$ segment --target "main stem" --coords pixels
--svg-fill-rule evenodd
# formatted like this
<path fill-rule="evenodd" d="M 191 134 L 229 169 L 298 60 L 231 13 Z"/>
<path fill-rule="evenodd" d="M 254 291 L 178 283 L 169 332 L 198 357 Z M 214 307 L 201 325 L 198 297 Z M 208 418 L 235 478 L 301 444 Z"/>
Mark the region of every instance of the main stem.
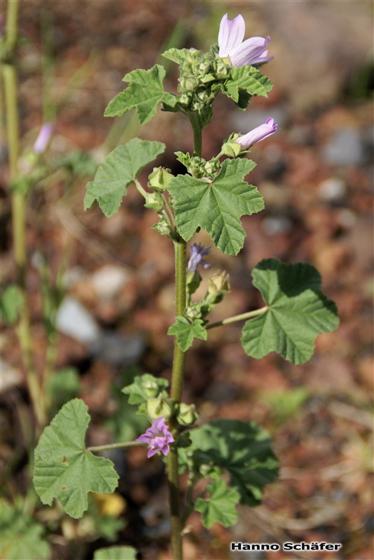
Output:
<path fill-rule="evenodd" d="M 172 555 L 174 560 L 183 560 L 183 546 L 182 535 L 183 525 L 180 501 L 178 458 L 178 452 L 176 447 L 172 446 L 168 458 L 167 464 L 170 508 L 171 516 L 171 543 Z M 186 244 L 183 239 L 174 240 L 175 262 L 176 306 L 176 316 L 184 315 L 186 304 Z M 174 348 L 171 384 L 171 398 L 176 402 L 180 402 L 182 397 L 184 370 L 184 362 L 185 354 L 175 341 Z M 202 142 L 201 125 L 197 114 L 191 113 L 190 118 L 194 134 L 194 152 L 201 157 Z M 172 427 L 176 433 L 176 426 L 174 421 Z"/>
<path fill-rule="evenodd" d="M 18 329 L 18 333 L 29 392 L 36 418 L 39 425 L 43 424 L 45 419 L 43 402 L 38 377 L 32 362 L 32 342 L 30 330 L 29 312 L 27 302 L 26 275 L 26 205 L 25 194 L 14 189 L 11 194 L 12 220 L 13 250 L 17 273 L 17 283 L 23 294 L 23 304 Z M 17 76 L 15 62 L 15 50 L 18 32 L 18 22 L 19 0 L 8 0 L 5 43 L 6 47 L 6 59 L 2 65 L 3 76 L 9 161 L 9 173 L 10 185 L 14 185 L 18 177 L 18 165 L 20 140 L 19 139 L 19 121 L 17 87 Z"/>

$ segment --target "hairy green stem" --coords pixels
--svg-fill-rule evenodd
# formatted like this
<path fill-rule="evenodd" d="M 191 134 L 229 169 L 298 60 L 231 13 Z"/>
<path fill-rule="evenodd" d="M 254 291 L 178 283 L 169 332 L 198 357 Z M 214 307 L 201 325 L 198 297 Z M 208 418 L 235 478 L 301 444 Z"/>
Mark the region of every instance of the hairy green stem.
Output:
<path fill-rule="evenodd" d="M 183 560 L 182 526 L 180 497 L 179 492 L 178 452 L 176 447 L 172 446 L 167 461 L 167 468 L 169 492 L 169 497 L 171 517 L 171 544 L 173 560 Z M 174 241 L 175 257 L 176 297 L 176 315 L 183 315 L 186 307 L 186 243 L 182 240 L 178 241 Z M 184 353 L 175 341 L 174 348 L 173 362 L 171 384 L 171 398 L 178 403 L 181 400 L 183 387 L 184 363 Z M 175 425 L 171 426 L 175 429 Z"/>
<path fill-rule="evenodd" d="M 25 195 L 14 189 L 11 194 L 12 218 L 13 250 L 17 273 L 17 283 L 24 296 L 18 331 L 23 363 L 26 373 L 26 378 L 33 408 L 38 424 L 42 425 L 45 421 L 45 416 L 43 398 L 37 373 L 33 366 L 32 353 L 32 343 L 26 285 L 26 204 Z M 9 175 L 10 185 L 13 187 L 18 177 L 18 163 L 20 147 L 19 130 L 19 121 L 17 89 L 17 75 L 14 60 L 14 51 L 17 43 L 18 27 L 18 11 L 19 5 L 18 0 L 8 0 L 5 41 L 7 58 L 2 67 L 4 91 L 9 161 Z"/>
<path fill-rule="evenodd" d="M 195 112 L 189 114 L 190 121 L 193 129 L 194 137 L 194 150 L 197 155 L 201 157 L 202 153 L 202 128 L 200 119 L 199 115 Z"/>
<path fill-rule="evenodd" d="M 171 545 L 173 560 L 183 560 L 183 543 L 182 536 L 183 524 L 180 497 L 179 483 L 178 452 L 176 447 L 172 446 L 167 461 L 167 468 L 169 492 L 169 497 L 171 517 Z M 174 240 L 175 262 L 176 306 L 176 315 L 183 315 L 186 307 L 186 296 L 187 292 L 186 285 L 186 251 L 187 247 L 185 242 L 181 238 Z M 173 362 L 171 384 L 171 398 L 176 402 L 180 402 L 182 397 L 184 374 L 184 363 L 185 355 L 175 340 L 174 347 Z M 193 130 L 194 138 L 194 150 L 197 155 L 201 156 L 202 146 L 202 136 L 201 125 L 199 117 L 195 112 L 189 115 Z M 172 425 L 173 432 L 176 433 L 176 426 L 173 420 Z"/>
<path fill-rule="evenodd" d="M 8 0 L 6 22 L 6 30 L 5 43 L 6 49 L 8 56 L 12 57 L 17 42 L 18 36 L 18 22 L 19 4 L 19 0 Z"/>
<path fill-rule="evenodd" d="M 225 319 L 215 322 L 206 325 L 206 329 L 210 329 L 222 326 L 236 322 L 241 321 L 255 317 L 264 313 L 267 311 L 268 307 L 264 305 L 264 307 L 248 312 L 229 317 Z"/>

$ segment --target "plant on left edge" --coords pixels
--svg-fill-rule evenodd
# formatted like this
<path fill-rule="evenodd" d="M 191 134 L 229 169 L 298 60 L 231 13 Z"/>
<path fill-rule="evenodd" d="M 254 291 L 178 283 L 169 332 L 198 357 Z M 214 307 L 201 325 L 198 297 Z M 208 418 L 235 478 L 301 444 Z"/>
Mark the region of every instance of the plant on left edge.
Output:
<path fill-rule="evenodd" d="M 265 201 L 259 190 L 245 180 L 256 164 L 246 157 L 252 145 L 276 132 L 277 124 L 270 116 L 263 124 L 243 135 L 232 133 L 215 156 L 205 160 L 202 148 L 202 130 L 213 119 L 213 103 L 218 94 L 225 95 L 244 111 L 254 96 L 267 96 L 272 84 L 259 68 L 270 59 L 268 38 L 255 37 L 244 40 L 245 24 L 241 15 L 231 21 L 225 14 L 220 25 L 217 43 L 206 54 L 195 49 L 170 49 L 162 55 L 179 66 L 178 92 L 174 94 L 164 90 L 165 69 L 158 64 L 147 70 L 134 70 L 125 75 L 126 88 L 107 105 L 105 116 L 117 117 L 135 108 L 141 124 L 149 122 L 160 105 L 162 110 L 181 113 L 191 124 L 195 147 L 192 153 L 178 151 L 174 153 L 186 172 L 175 176 L 165 167 L 154 167 L 145 186 L 140 182 L 139 173 L 165 151 L 164 143 L 136 138 L 115 148 L 98 168 L 86 191 L 85 209 L 97 203 L 106 216 L 112 216 L 118 210 L 130 187 L 135 186 L 148 209 L 153 210 L 159 218 L 153 229 L 173 242 L 175 256 L 176 317 L 167 334 L 175 337 L 171 382 L 145 372 L 122 390 L 128 397 L 128 402 L 149 419 L 149 427 L 133 441 L 86 448 L 85 439 L 90 419 L 86 404 L 78 398 L 67 402 L 44 430 L 35 451 L 34 486 L 42 502 L 50 505 L 56 498 L 66 513 L 78 519 L 88 507 L 87 497 L 90 492 L 111 493 L 117 488 L 119 478 L 111 460 L 95 455 L 108 449 L 146 446 L 148 458 L 158 455 L 165 463 L 169 489 L 171 524 L 171 547 L 174 560 L 183 558 L 183 532 L 191 511 L 198 511 L 207 529 L 217 522 L 226 527 L 236 524 L 239 504 L 253 506 L 260 503 L 265 485 L 277 479 L 278 464 L 268 435 L 253 422 L 223 419 L 200 424 L 195 404 L 182 401 L 185 355 L 196 339 L 206 342 L 209 330 L 237 321 L 244 321 L 241 340 L 244 351 L 257 360 L 273 351 L 294 364 L 303 364 L 312 357 L 317 335 L 337 329 L 338 323 L 336 306 L 322 294 L 320 275 L 311 265 L 303 263 L 287 264 L 274 259 L 263 260 L 252 270 L 252 282 L 263 298 L 263 307 L 212 323 L 207 317 L 229 290 L 228 274 L 224 271 L 211 275 L 206 293 L 198 301 L 195 294 L 200 285 L 208 249 L 196 243 L 191 244 L 188 256 L 187 245 L 201 229 L 206 230 L 217 248 L 227 255 L 237 255 L 246 241 L 240 218 L 263 211 Z M 96 552 L 95 558 L 135 558 L 135 551 L 125 546 Z"/>

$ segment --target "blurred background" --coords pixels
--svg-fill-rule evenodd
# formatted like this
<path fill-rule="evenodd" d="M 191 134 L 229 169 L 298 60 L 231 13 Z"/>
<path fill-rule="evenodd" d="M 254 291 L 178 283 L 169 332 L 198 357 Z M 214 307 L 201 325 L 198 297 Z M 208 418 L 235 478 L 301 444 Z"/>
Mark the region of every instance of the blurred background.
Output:
<path fill-rule="evenodd" d="M 107 152 L 136 135 L 165 142 L 169 150 L 160 163 L 178 173 L 173 151 L 193 149 L 189 124 L 175 113 L 161 113 L 140 130 L 135 115 L 115 120 L 102 117 L 107 102 L 122 88 L 121 79 L 126 72 L 164 62 L 160 53 L 169 46 L 207 48 L 216 40 L 220 18 L 227 10 L 230 17 L 243 13 L 249 35 L 270 35 L 273 60 L 263 69 L 275 85 L 268 99 L 256 99 L 244 113 L 223 97 L 215 102 L 215 117 L 204 133 L 204 156 L 213 157 L 231 131 L 246 132 L 272 115 L 280 125 L 279 133 L 255 147 L 250 155 L 258 164 L 250 179 L 265 195 L 266 212 L 242 220 L 248 237 L 240 257 L 227 257 L 212 249 L 206 276 L 223 267 L 230 272 L 232 291 L 213 313 L 212 321 L 247 310 L 259 302 L 251 285 L 250 270 L 262 258 L 275 257 L 288 262 L 309 261 L 321 271 L 324 292 L 338 304 L 342 324 L 337 332 L 318 337 L 316 356 L 304 366 L 294 367 L 273 354 L 256 362 L 245 355 L 239 343 L 240 324 L 211 331 L 208 343 L 196 343 L 188 355 L 185 401 L 197 403 L 202 420 L 220 417 L 257 421 L 270 432 L 281 464 L 280 479 L 267 487 L 262 505 L 241 511 L 239 524 L 229 530 L 216 525 L 210 532 L 202 528 L 198 517 L 192 517 L 186 542 L 186 560 L 290 559 L 289 553 L 229 553 L 229 541 L 268 542 L 311 540 L 344 543 L 341 553 L 318 553 L 318 560 L 373 560 L 374 542 L 372 415 L 374 378 L 372 350 L 373 246 L 371 218 L 371 191 L 373 184 L 373 40 L 372 0 L 248 0 L 244 1 L 130 0 L 22 0 L 18 61 L 22 146 L 25 153 L 31 148 L 42 123 L 53 122 L 55 128 L 47 157 L 50 173 L 29 192 L 27 220 L 28 292 L 36 369 L 49 362 L 60 403 L 78 393 L 89 406 L 94 421 L 89 436 L 92 445 L 133 437 L 145 427 L 119 390 L 138 373 L 148 371 L 156 375 L 169 376 L 172 340 L 165 335 L 174 313 L 172 246 L 150 228 L 157 219 L 133 190 L 118 213 L 107 220 L 98 209 L 83 212 L 84 187 Z M 57 508 L 44 508 L 27 493 L 27 441 L 31 414 L 15 331 L 3 324 L 0 333 L 0 496 L 17 501 L 45 528 L 55 559 L 90 559 L 95 549 L 109 543 L 131 544 L 142 552 L 144 560 L 168 560 L 167 490 L 160 460 L 147 461 L 141 448 L 110 455 L 123 475 L 116 495 L 92 500 L 89 513 L 80 522 L 62 516 Z M 0 286 L 14 281 L 6 140 L 2 113 L 0 147 Z M 176 88 L 176 67 L 167 63 L 169 89 Z M 291 558 L 305 559 L 316 555 L 296 553 Z M 0 0 L 3 27 L 6 2 Z M 199 241 L 210 244 L 203 234 Z"/>

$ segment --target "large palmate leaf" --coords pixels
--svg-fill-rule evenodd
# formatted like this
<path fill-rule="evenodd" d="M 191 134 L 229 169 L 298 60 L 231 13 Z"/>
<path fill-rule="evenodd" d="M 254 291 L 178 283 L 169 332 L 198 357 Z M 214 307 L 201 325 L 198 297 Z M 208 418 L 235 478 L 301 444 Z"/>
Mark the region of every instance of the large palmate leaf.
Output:
<path fill-rule="evenodd" d="M 174 324 L 170 326 L 168 330 L 168 334 L 176 336 L 177 342 L 182 351 L 185 352 L 191 347 L 195 338 L 206 341 L 208 337 L 207 331 L 203 324 L 202 320 L 197 318 L 191 321 L 182 316 L 177 316 Z"/>
<path fill-rule="evenodd" d="M 120 145 L 112 151 L 98 168 L 92 182 L 88 183 L 84 203 L 85 209 L 89 209 L 96 200 L 104 214 L 108 217 L 114 214 L 118 209 L 130 183 L 135 180 L 136 176 L 143 167 L 152 161 L 160 154 L 164 152 L 165 146 L 162 142 L 148 141 L 135 138 L 124 145 Z"/>
<path fill-rule="evenodd" d="M 0 500 L 0 559 L 7 560 L 47 560 L 51 557 L 49 544 L 42 538 L 44 531 L 43 526 L 35 521 L 23 511 L 23 504 L 18 503 L 14 506 L 3 500 Z"/>
<path fill-rule="evenodd" d="M 132 71 L 125 75 L 123 80 L 129 84 L 127 88 L 110 101 L 103 115 L 111 117 L 120 116 L 132 109 L 136 109 L 141 125 L 150 120 L 155 114 L 159 104 L 164 102 L 169 106 L 174 106 L 176 102 L 176 96 L 164 91 L 163 82 L 166 72 L 163 66 L 156 65 L 148 70 L 141 69 Z"/>
<path fill-rule="evenodd" d="M 209 484 L 207 488 L 208 497 L 206 499 L 201 497 L 197 498 L 194 504 L 194 509 L 201 513 L 204 526 L 209 528 L 216 523 L 219 523 L 226 527 L 230 527 L 236 523 L 238 518 L 237 507 L 240 500 L 240 495 L 236 488 L 229 488 L 224 480 L 220 478 Z"/>
<path fill-rule="evenodd" d="M 97 550 L 94 554 L 94 560 L 136 560 L 136 551 L 134 548 L 127 546 L 114 546 Z"/>
<path fill-rule="evenodd" d="M 87 407 L 81 399 L 73 399 L 64 405 L 52 421 L 49 426 L 44 429 L 35 452 L 35 461 L 33 479 L 35 489 L 43 504 L 51 505 L 54 498 L 58 499 L 66 513 L 75 518 L 80 518 L 88 507 L 88 492 L 109 493 L 114 491 L 118 483 L 118 476 L 111 461 L 105 458 L 95 456 L 85 448 L 85 436 L 90 420 Z"/>
<path fill-rule="evenodd" d="M 339 321 L 335 304 L 326 298 L 321 291 L 321 279 L 319 273 L 313 266 L 304 263 L 290 264 L 285 264 L 270 258 L 259 263 L 252 272 L 254 286 L 259 289 L 267 305 L 267 310 L 262 314 L 246 322 L 243 328 L 241 341 L 244 349 L 248 355 L 258 359 L 273 351 L 278 352 L 287 360 L 295 364 L 302 364 L 309 360 L 314 352 L 315 340 L 319 333 L 334 331 L 338 326 Z"/>
<path fill-rule="evenodd" d="M 229 472 L 230 478 L 230 486 L 234 487 L 239 493 L 241 503 L 249 505 L 258 504 L 261 500 L 264 486 L 276 479 L 278 471 L 278 462 L 271 448 L 271 442 L 267 433 L 254 423 L 234 420 L 228 420 L 218 419 L 190 431 L 192 445 L 188 448 L 179 450 L 182 469 L 188 468 L 189 470 L 204 476 L 218 469 Z"/>
<path fill-rule="evenodd" d="M 244 244 L 245 234 L 240 222 L 241 216 L 260 212 L 264 207 L 264 201 L 257 188 L 244 182 L 244 177 L 256 166 L 252 161 L 243 159 L 236 159 L 232 160 L 225 160 L 220 173 L 214 180 L 200 179 L 187 175 L 179 175 L 172 179 L 169 188 L 173 201 L 176 217 L 177 228 L 181 236 L 187 241 L 194 235 L 198 227 L 204 228 L 211 236 L 217 247 L 227 254 L 237 254 Z"/>
<path fill-rule="evenodd" d="M 266 96 L 272 90 L 272 85 L 269 79 L 265 76 L 256 68 L 249 65 L 239 67 L 233 67 L 231 71 L 230 78 L 225 83 L 222 90 L 225 94 L 236 102 L 238 102 L 240 93 L 243 92 L 250 96 L 256 95 L 259 96 Z"/>

